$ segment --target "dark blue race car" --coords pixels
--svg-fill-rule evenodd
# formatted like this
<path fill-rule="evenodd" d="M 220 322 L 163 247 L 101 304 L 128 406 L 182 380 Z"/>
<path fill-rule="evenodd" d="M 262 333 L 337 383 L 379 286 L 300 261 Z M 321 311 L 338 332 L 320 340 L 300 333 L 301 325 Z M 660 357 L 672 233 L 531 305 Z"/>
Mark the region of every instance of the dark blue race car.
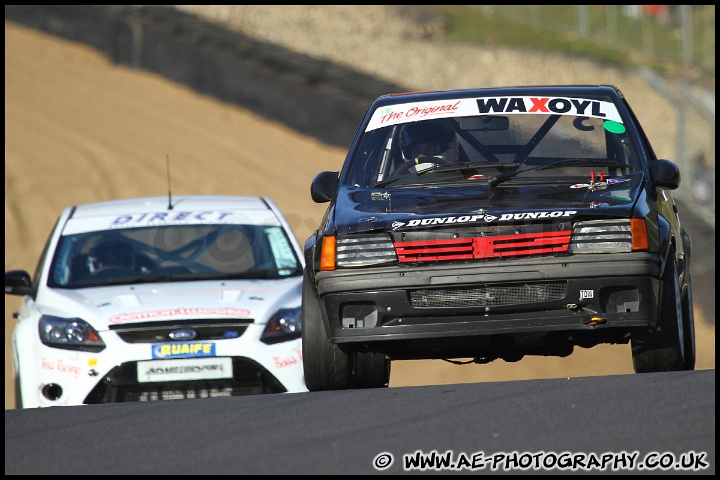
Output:
<path fill-rule="evenodd" d="M 310 391 L 388 386 L 391 360 L 432 359 L 485 363 L 500 359 L 513 363 L 525 355 L 568 356 L 576 346 L 631 343 L 634 371 L 693 370 L 695 362 L 694 322 L 690 276 L 691 240 L 680 223 L 671 191 L 678 187 L 681 173 L 673 162 L 658 158 L 623 94 L 614 85 L 584 86 L 578 85 L 493 88 L 385 95 L 375 100 L 362 121 L 340 172 L 322 172 L 312 181 L 311 196 L 316 203 L 330 202 L 318 230 L 306 241 L 302 307 L 302 339 L 305 381 Z"/>

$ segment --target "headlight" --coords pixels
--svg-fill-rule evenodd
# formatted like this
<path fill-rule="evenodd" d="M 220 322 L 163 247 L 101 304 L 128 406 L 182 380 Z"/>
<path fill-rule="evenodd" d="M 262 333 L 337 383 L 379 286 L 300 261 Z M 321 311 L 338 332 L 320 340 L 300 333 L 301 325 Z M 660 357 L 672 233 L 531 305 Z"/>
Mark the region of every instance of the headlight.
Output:
<path fill-rule="evenodd" d="M 568 251 L 575 254 L 590 253 L 613 253 L 628 252 L 648 249 L 647 233 L 644 220 L 637 218 L 621 220 L 602 220 L 577 222 L 574 226 Z"/>
<path fill-rule="evenodd" d="M 332 270 L 336 268 L 347 268 L 396 263 L 397 259 L 395 248 L 389 235 L 385 234 L 367 234 L 369 235 L 338 236 L 336 240 L 332 237 L 326 237 L 323 242 L 321 261 L 321 270 Z"/>
<path fill-rule="evenodd" d="M 280 309 L 271 317 L 266 326 L 260 340 L 267 344 L 271 344 L 285 341 L 301 337 L 301 307 Z"/>
<path fill-rule="evenodd" d="M 106 346 L 95 329 L 90 324 L 83 320 L 78 318 L 65 318 L 47 315 L 41 317 L 39 324 L 39 331 L 41 342 L 45 345 L 50 347 L 91 352 L 99 352 L 106 348 Z"/>

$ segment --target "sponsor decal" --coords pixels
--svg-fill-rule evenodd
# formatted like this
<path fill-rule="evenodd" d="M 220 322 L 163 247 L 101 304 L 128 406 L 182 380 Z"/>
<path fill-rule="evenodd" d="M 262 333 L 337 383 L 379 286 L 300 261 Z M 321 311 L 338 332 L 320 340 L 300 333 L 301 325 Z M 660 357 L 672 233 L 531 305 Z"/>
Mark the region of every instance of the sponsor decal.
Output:
<path fill-rule="evenodd" d="M 594 100 L 578 98 L 556 97 L 541 97 L 522 96 L 518 97 L 490 97 L 421 102 L 388 106 L 376 110 L 368 124 L 366 131 L 370 131 L 386 126 L 433 118 L 440 118 L 500 114 L 553 114 L 600 118 L 617 123 L 619 125 L 610 127 L 610 131 L 620 134 L 624 130 L 618 110 L 612 102 Z"/>
<path fill-rule="evenodd" d="M 596 117 L 623 123 L 615 106 L 610 102 L 575 98 L 555 97 L 493 97 L 477 99 L 479 114 L 503 113 L 508 114 L 553 114 Z"/>
<path fill-rule="evenodd" d="M 175 343 L 152 344 L 152 359 L 194 357 L 211 357 L 216 356 L 216 347 L 214 343 L 210 342 L 179 342 Z"/>
<path fill-rule="evenodd" d="M 421 120 L 428 118 L 438 118 L 457 115 L 459 111 L 462 100 L 452 100 L 448 101 L 443 101 L 421 102 L 413 104 L 389 106 L 375 111 L 373 118 L 370 123 L 376 126 L 372 128 L 368 127 L 368 131 L 378 127 L 411 121 Z"/>
<path fill-rule="evenodd" d="M 244 318 L 250 318 L 251 312 L 245 309 L 240 309 L 229 307 L 180 307 L 172 309 L 163 309 L 151 311 L 131 313 L 123 313 L 112 316 L 108 319 L 109 323 L 114 324 L 140 320 L 148 320 L 171 317 L 204 316 Z"/>
<path fill-rule="evenodd" d="M 46 370 L 57 372 L 74 376 L 75 379 L 79 378 L 81 370 L 81 366 L 68 363 L 62 359 L 53 360 L 42 357 L 41 360 L 41 369 Z"/>
<path fill-rule="evenodd" d="M 388 106 L 376 110 L 367 126 L 366 131 L 370 131 L 386 126 L 426 119 L 478 115 L 477 107 L 474 102 L 474 99 L 459 99 L 421 102 Z"/>
<path fill-rule="evenodd" d="M 571 189 L 586 188 L 588 188 L 597 185 L 596 183 L 584 183 L 580 184 L 574 184 L 570 186 Z M 611 185 L 629 181 L 631 179 L 614 179 L 610 178 L 612 179 L 608 179 L 604 182 L 608 185 Z"/>
<path fill-rule="evenodd" d="M 279 369 L 288 367 L 299 364 L 303 360 L 302 353 L 302 349 L 296 349 L 295 353 L 285 357 L 276 356 L 272 357 L 275 364 L 275 367 Z"/>
<path fill-rule="evenodd" d="M 174 359 L 166 360 L 162 360 L 142 361 L 137 363 L 137 378 L 138 382 L 156 382 L 200 380 L 220 378 L 232 378 L 232 358 L 228 357 L 219 357 L 215 358 Z"/>
<path fill-rule="evenodd" d="M 110 224 L 110 228 L 134 226 L 146 226 L 152 224 L 194 223 L 220 223 L 234 213 L 223 211 L 185 211 L 183 212 L 160 212 L 148 214 L 126 215 L 122 215 L 115 218 Z"/>
<path fill-rule="evenodd" d="M 486 222 L 520 220 L 561 218 L 572 216 L 578 212 L 574 210 L 566 211 L 549 211 L 531 212 L 509 213 L 498 216 L 487 214 L 465 215 L 459 216 L 434 217 L 418 219 L 414 219 L 407 222 L 393 221 L 392 226 L 393 231 L 403 227 L 407 227 L 430 226 L 446 224 L 460 224 L 473 223 L 482 221 Z"/>

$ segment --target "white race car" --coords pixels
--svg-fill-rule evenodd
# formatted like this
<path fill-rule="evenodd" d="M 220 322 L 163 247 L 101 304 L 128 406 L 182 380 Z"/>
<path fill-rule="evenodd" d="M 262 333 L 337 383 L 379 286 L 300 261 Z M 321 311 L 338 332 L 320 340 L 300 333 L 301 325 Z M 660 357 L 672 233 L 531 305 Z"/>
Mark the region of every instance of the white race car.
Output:
<path fill-rule="evenodd" d="M 16 408 L 24 408 L 276 393 L 306 392 L 302 363 L 300 311 L 304 261 L 297 239 L 277 206 L 269 198 L 244 196 L 188 196 L 127 199 L 64 208 L 45 248 L 34 276 L 21 269 L 5 272 L 5 293 L 23 296 L 13 336 L 13 361 L 16 386 Z"/>

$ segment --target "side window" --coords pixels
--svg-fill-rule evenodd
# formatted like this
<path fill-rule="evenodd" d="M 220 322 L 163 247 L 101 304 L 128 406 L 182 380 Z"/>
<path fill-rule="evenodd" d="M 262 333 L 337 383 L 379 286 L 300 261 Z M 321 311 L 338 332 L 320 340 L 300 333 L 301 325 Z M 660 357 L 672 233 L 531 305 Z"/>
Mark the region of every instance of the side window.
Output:
<path fill-rule="evenodd" d="M 73 243 L 69 238 L 62 238 L 55 253 L 55 260 L 52 267 L 52 278 L 55 283 L 62 286 L 66 285 L 70 282 L 71 270 L 72 247 Z"/>
<path fill-rule="evenodd" d="M 298 266 L 298 261 L 289 241 L 286 236 L 285 232 L 279 227 L 266 227 L 265 231 L 276 268 L 288 271 L 280 273 L 288 274 L 295 270 Z"/>
<path fill-rule="evenodd" d="M 362 187 L 368 187 L 377 182 L 382 171 L 388 169 L 390 157 L 392 150 L 392 142 L 389 137 L 393 130 L 391 126 L 364 133 L 358 148 L 350 164 L 350 167 L 345 179 L 344 183 L 350 185 L 358 185 Z"/>

